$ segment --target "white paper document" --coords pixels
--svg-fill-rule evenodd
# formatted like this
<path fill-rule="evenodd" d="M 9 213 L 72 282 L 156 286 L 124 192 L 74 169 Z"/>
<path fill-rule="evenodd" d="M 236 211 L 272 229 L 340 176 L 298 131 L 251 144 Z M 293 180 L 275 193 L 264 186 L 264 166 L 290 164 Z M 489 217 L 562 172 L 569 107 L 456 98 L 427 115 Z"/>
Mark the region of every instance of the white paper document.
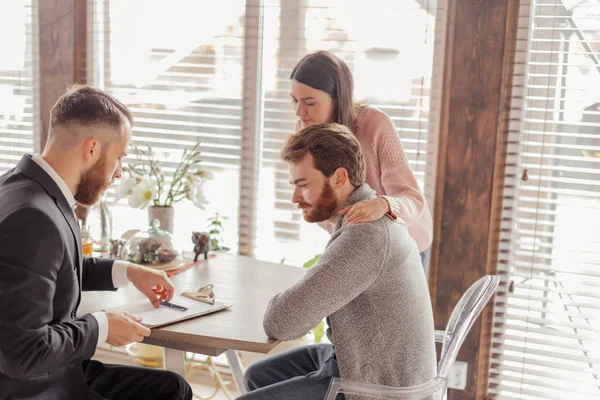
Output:
<path fill-rule="evenodd" d="M 174 296 L 170 303 L 182 306 L 187 307 L 187 311 L 182 311 L 162 305 L 156 308 L 146 299 L 109 309 L 104 311 L 123 311 L 133 316 L 142 318 L 142 324 L 150 328 L 154 328 L 208 314 L 227 309 L 231 306 L 224 303 L 216 302 L 212 305 L 194 300 L 181 296 Z"/>

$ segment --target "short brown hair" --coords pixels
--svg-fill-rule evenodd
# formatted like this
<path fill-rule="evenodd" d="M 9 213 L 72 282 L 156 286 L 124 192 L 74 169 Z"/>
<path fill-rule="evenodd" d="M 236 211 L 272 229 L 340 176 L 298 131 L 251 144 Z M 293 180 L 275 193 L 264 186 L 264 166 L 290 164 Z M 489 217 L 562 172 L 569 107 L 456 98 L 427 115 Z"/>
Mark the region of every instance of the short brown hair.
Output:
<path fill-rule="evenodd" d="M 94 126 L 105 126 L 115 128 L 120 128 L 127 122 L 133 127 L 133 118 L 129 109 L 122 103 L 100 89 L 85 85 L 72 85 L 58 100 L 52 108 L 50 114 L 49 135 L 51 139 L 58 140 L 65 143 L 77 143 L 85 134 L 82 128 Z M 64 137 L 57 138 L 55 130 L 58 127 L 67 127 Z"/>
<path fill-rule="evenodd" d="M 364 183 L 366 166 L 363 154 L 358 141 L 348 128 L 340 124 L 333 123 L 327 124 L 310 125 L 299 131 L 288 136 L 281 152 L 281 159 L 290 162 L 296 162 L 303 159 L 307 154 L 311 154 L 314 160 L 315 168 L 320 171 L 327 177 L 332 176 L 337 168 L 342 167 L 346 169 L 350 181 L 353 186 L 359 186 Z"/>
<path fill-rule="evenodd" d="M 50 121 L 51 126 L 56 126 L 66 124 L 71 122 L 75 122 L 85 126 L 98 125 L 108 125 L 114 127 L 121 127 L 126 119 L 133 126 L 133 118 L 128 108 L 116 99 L 97 88 L 83 85 L 73 85 L 60 97 L 51 110 Z"/>

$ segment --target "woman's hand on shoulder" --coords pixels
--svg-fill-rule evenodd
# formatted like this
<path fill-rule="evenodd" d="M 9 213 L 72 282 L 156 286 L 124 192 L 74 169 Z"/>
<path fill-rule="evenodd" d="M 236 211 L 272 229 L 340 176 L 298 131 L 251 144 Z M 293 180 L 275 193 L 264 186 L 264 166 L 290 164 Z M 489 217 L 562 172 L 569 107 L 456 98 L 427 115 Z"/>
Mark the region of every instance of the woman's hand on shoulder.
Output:
<path fill-rule="evenodd" d="M 364 200 L 347 207 L 340 211 L 340 214 L 344 215 L 344 218 L 342 222 L 342 227 L 347 225 L 372 222 L 381 218 L 389 212 L 389 205 L 385 198 L 379 197 L 375 199 Z"/>

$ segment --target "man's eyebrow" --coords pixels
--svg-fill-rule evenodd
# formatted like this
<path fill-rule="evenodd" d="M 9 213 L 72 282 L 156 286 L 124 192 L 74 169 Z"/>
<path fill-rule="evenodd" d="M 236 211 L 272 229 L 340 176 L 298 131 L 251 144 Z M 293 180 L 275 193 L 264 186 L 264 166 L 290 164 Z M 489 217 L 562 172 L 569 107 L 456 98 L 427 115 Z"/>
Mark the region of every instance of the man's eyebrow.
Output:
<path fill-rule="evenodd" d="M 300 178 L 293 181 L 288 182 L 293 185 L 295 185 L 300 182 L 302 181 L 306 181 L 308 179 L 304 178 Z"/>

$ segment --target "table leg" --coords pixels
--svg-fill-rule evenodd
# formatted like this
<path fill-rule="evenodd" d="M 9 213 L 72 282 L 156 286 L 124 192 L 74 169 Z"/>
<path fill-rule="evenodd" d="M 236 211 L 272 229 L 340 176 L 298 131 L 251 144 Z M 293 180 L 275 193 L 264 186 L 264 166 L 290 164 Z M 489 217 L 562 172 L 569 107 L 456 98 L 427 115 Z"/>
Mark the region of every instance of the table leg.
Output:
<path fill-rule="evenodd" d="M 232 375 L 237 386 L 239 394 L 246 394 L 247 392 L 244 382 L 244 376 L 242 370 L 241 364 L 236 350 L 227 350 L 226 354 L 232 373 Z"/>
<path fill-rule="evenodd" d="M 164 348 L 164 354 L 163 359 L 164 365 L 164 369 L 170 371 L 177 373 L 185 378 L 186 372 L 184 353 L 183 351 L 174 349 Z"/>

